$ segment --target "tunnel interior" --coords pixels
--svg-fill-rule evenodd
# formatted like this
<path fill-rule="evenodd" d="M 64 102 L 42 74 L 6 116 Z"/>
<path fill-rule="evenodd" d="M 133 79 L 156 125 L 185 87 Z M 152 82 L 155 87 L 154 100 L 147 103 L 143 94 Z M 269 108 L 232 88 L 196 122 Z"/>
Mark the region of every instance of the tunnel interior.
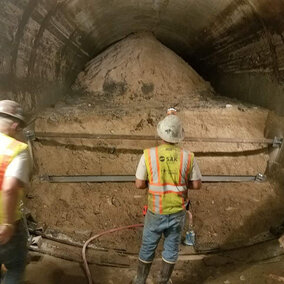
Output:
<path fill-rule="evenodd" d="M 168 0 L 147 1 L 142 4 L 137 1 L 112 1 L 110 6 L 108 1 L 35 1 L 2 1 L 1 6 L 2 31 L 1 38 L 1 79 L 3 91 L 9 91 L 21 95 L 25 92 L 34 103 L 30 108 L 56 101 L 73 82 L 86 63 L 114 43 L 135 32 L 152 31 L 156 38 L 183 58 L 216 88 L 220 94 L 237 98 L 267 107 L 283 114 L 282 76 L 283 62 L 283 23 L 282 19 L 283 7 L 282 1 L 278 0 L 272 5 L 266 1 L 219 1 L 213 5 L 210 1 L 181 1 L 177 4 Z"/>
<path fill-rule="evenodd" d="M 181 118 L 186 122 L 184 129 L 189 136 L 229 138 L 282 138 L 284 134 L 284 72 L 284 2 L 279 0 L 250 0 L 191 1 L 151 0 L 142 1 L 134 0 L 1 0 L 0 5 L 0 98 L 16 100 L 21 103 L 33 123 L 31 127 L 37 133 L 90 133 L 130 135 L 155 135 L 155 126 L 165 113 L 165 109 L 173 105 L 179 109 Z M 83 138 L 77 139 L 54 138 L 33 141 L 35 169 L 32 185 L 27 194 L 27 208 L 32 217 L 44 228 L 46 236 L 67 238 L 80 243 L 93 233 L 117 226 L 143 221 L 140 210 L 147 195 L 134 190 L 132 184 L 118 183 L 107 184 L 51 184 L 42 179 L 47 175 L 80 175 L 133 174 L 143 147 L 151 147 L 150 141 L 92 141 Z M 202 193 L 192 193 L 192 201 L 200 252 L 243 247 L 264 231 L 282 220 L 283 203 L 284 147 L 266 147 L 262 144 L 189 143 L 191 150 L 195 152 L 204 175 L 254 175 L 258 172 L 268 175 L 268 180 L 262 183 L 222 184 L 206 184 Z M 244 252 L 235 255 L 215 256 L 200 262 L 182 261 L 174 278 L 179 283 L 188 283 L 190 278 L 195 284 L 207 280 L 218 284 L 218 273 L 227 274 L 227 265 L 244 262 Z M 96 246 L 103 250 L 110 250 L 136 255 L 142 233 L 138 231 L 96 241 Z M 134 272 L 105 272 L 96 266 L 95 274 L 103 284 L 109 280 L 104 274 L 120 276 L 118 283 L 124 283 Z M 142 97 L 126 97 L 127 88 L 134 90 L 141 87 Z M 117 263 L 105 261 L 99 264 L 121 267 L 122 259 L 117 255 Z M 45 243 L 42 248 L 46 254 L 52 254 L 52 243 Z M 186 96 L 186 81 L 192 82 L 192 95 Z M 50 278 L 50 283 L 63 283 L 67 278 Z M 184 259 L 193 253 L 187 248 L 182 248 Z M 112 73 L 112 80 L 100 82 L 100 78 Z M 270 254 L 284 254 L 276 248 L 276 240 Z M 253 262 L 272 255 L 264 254 L 258 258 L 248 260 Z M 164 82 L 171 81 L 176 84 L 167 89 Z M 139 62 L 133 50 L 141 51 Z M 251 275 L 253 283 L 263 283 Z M 223 265 L 223 269 L 216 273 L 215 268 Z M 123 83 L 116 78 L 124 78 L 128 85 Z M 32 275 L 36 267 L 32 266 L 29 271 Z M 67 255 L 65 248 L 59 256 Z M 157 73 L 149 73 L 155 66 Z M 103 96 L 95 90 L 104 90 Z M 155 84 L 146 79 L 153 77 Z M 99 263 L 95 256 L 92 263 Z M 173 76 L 171 69 L 178 71 Z"/>

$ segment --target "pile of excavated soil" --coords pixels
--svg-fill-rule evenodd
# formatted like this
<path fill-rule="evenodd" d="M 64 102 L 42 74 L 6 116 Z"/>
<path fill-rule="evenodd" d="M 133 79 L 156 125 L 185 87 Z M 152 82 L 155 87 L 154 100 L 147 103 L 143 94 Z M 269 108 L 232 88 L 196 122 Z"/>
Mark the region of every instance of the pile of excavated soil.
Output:
<path fill-rule="evenodd" d="M 88 64 L 85 71 L 79 75 L 76 85 L 85 90 L 85 95 L 77 98 L 71 98 L 40 114 L 35 123 L 35 130 L 41 132 L 151 135 L 155 135 L 157 122 L 165 115 L 167 107 L 177 104 L 179 115 L 183 122 L 186 136 L 197 137 L 243 138 L 263 138 L 268 111 L 229 100 L 212 97 L 211 87 L 180 58 L 148 34 L 140 34 L 131 36 L 111 47 Z M 57 229 L 77 239 L 85 240 L 92 234 L 119 226 L 135 224 L 143 222 L 142 209 L 146 201 L 146 190 L 136 190 L 133 183 L 107 183 L 51 184 L 40 180 L 40 175 L 114 175 L 119 174 L 134 175 L 143 148 L 158 145 L 156 141 L 98 140 L 54 138 L 34 141 L 34 149 L 36 170 L 31 188 L 28 193 L 27 205 L 35 219 L 45 227 Z M 191 191 L 191 196 L 197 242 L 200 247 L 224 247 L 229 244 L 246 242 L 250 238 L 261 232 L 268 230 L 270 225 L 278 222 L 283 214 L 283 196 L 272 187 L 268 181 L 264 183 L 227 183 L 205 184 L 200 191 Z M 267 147 L 261 144 L 213 143 L 181 143 L 187 149 L 195 153 L 201 172 L 205 175 L 255 175 L 259 172 L 264 173 L 269 157 Z M 124 249 L 130 252 L 138 252 L 141 239 L 141 230 L 109 235 L 95 242 L 99 246 Z"/>
<path fill-rule="evenodd" d="M 132 35 L 109 48 L 87 64 L 85 70 L 79 74 L 74 89 L 82 90 L 97 100 L 102 100 L 105 105 L 111 104 L 120 105 L 135 105 L 145 110 L 150 107 L 151 108 L 163 105 L 175 105 L 182 104 L 183 100 L 197 103 L 202 95 L 209 96 L 213 90 L 208 82 L 206 82 L 184 61 L 172 51 L 163 45 L 150 33 L 146 32 Z"/>

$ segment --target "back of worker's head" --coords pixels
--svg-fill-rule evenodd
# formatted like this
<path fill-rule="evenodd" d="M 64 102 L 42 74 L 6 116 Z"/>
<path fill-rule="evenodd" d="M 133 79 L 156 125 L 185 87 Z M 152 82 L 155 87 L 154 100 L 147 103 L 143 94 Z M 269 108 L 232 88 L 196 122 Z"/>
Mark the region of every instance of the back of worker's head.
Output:
<path fill-rule="evenodd" d="M 159 122 L 157 128 L 157 132 L 160 138 L 165 141 L 169 143 L 173 143 L 173 144 L 181 142 L 184 138 L 184 130 L 181 122 L 177 115 L 173 114 L 168 114 L 164 119 Z"/>
<path fill-rule="evenodd" d="M 21 128 L 25 126 L 25 119 L 23 114 L 23 110 L 19 104 L 17 102 L 9 100 L 1 100 L 0 103 L 0 126 L 1 130 L 6 129 L 13 128 L 17 129 Z"/>

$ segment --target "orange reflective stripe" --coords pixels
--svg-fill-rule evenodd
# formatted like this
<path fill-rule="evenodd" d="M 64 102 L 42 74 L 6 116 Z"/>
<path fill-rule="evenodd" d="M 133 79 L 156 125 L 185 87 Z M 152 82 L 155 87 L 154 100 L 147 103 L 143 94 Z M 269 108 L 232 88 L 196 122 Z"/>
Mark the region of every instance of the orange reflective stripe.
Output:
<path fill-rule="evenodd" d="M 158 151 L 158 147 L 155 148 L 156 158 L 157 171 L 158 175 L 158 183 L 161 183 L 160 176 L 160 169 L 159 160 Z"/>
<path fill-rule="evenodd" d="M 168 183 L 149 183 L 150 185 L 157 186 L 164 186 L 168 185 L 175 186 L 186 186 L 185 182 L 184 184 L 180 184 Z"/>
<path fill-rule="evenodd" d="M 3 158 L 1 162 L 0 173 L 1 176 L 3 174 L 4 175 L 9 163 L 9 158 L 11 158 L 7 156 L 3 156 Z"/>
<path fill-rule="evenodd" d="M 5 162 L 5 158 L 4 160 L 5 156 L 3 155 L 1 155 L 0 158 L 1 159 L 0 162 L 1 167 L 0 168 L 0 192 L 2 189 L 2 185 L 4 177 L 5 170 L 6 168 L 4 166 Z"/>
<path fill-rule="evenodd" d="M 148 155 L 149 166 L 150 172 L 150 182 L 153 182 L 153 172 L 151 160 L 150 149 L 147 149 Z"/>
<path fill-rule="evenodd" d="M 8 159 L 4 160 L 1 164 L 0 175 L 0 191 L 2 190 L 2 186 L 4 178 L 5 172 L 9 164 L 9 160 Z"/>
<path fill-rule="evenodd" d="M 181 184 L 182 173 L 183 167 L 183 150 L 181 150 L 180 164 L 179 177 L 179 184 Z"/>
<path fill-rule="evenodd" d="M 161 183 L 160 174 L 160 169 L 159 158 L 158 151 L 158 147 L 155 148 L 156 160 L 157 171 L 158 177 L 158 183 Z M 158 202 L 159 200 L 159 211 L 161 215 L 162 213 L 162 199 L 160 195 Z"/>
<path fill-rule="evenodd" d="M 161 192 L 150 190 L 149 189 L 149 193 L 151 193 L 153 195 L 163 195 L 173 193 L 179 195 L 181 195 L 185 192 L 179 192 L 171 191 Z"/>

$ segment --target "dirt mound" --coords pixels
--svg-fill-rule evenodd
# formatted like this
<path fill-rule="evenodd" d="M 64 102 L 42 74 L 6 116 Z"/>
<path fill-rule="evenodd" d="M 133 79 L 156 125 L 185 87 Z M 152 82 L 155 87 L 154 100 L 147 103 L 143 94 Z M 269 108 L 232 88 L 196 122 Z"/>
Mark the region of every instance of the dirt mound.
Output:
<path fill-rule="evenodd" d="M 150 33 L 138 33 L 130 36 L 112 46 L 87 64 L 85 71 L 79 74 L 74 88 L 79 89 L 83 89 L 87 94 L 95 96 L 102 99 L 107 103 L 125 104 L 126 100 L 129 104 L 134 103 L 148 101 L 150 105 L 170 104 L 174 105 L 179 103 L 182 98 L 198 100 L 201 95 L 209 95 L 212 89 L 209 83 L 205 81 L 183 60 L 172 51 L 163 45 Z"/>

